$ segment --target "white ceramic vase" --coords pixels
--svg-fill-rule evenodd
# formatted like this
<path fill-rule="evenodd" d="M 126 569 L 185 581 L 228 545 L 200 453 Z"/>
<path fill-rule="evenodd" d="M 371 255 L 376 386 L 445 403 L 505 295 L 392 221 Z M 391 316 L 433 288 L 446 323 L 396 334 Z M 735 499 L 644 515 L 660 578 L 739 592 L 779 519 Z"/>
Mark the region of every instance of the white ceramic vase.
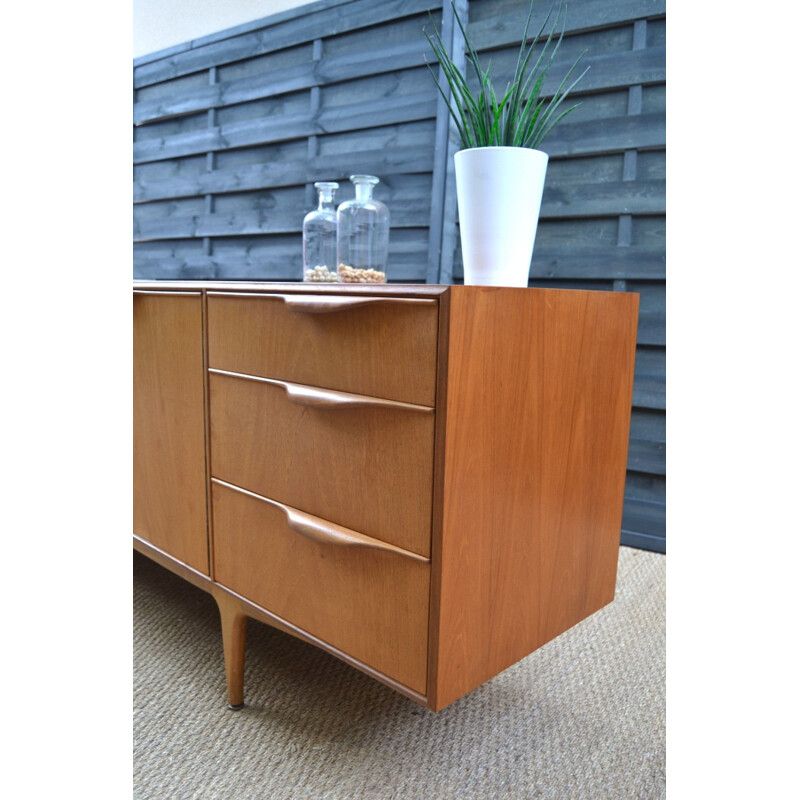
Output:
<path fill-rule="evenodd" d="M 461 150 L 454 156 L 464 276 L 466 285 L 527 286 L 549 155 L 541 151 L 528 148 L 491 146 Z"/>

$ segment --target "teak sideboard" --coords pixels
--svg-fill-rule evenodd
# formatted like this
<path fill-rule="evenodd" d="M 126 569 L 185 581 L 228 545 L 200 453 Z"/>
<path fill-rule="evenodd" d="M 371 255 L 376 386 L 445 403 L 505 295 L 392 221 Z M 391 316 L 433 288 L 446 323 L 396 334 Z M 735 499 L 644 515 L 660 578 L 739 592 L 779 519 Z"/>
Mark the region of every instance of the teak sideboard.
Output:
<path fill-rule="evenodd" d="M 432 710 L 440 710 L 605 605 L 614 597 L 627 458 L 639 295 L 619 292 L 422 285 L 349 285 L 204 282 L 134 282 L 134 396 L 133 540 L 135 549 L 213 595 L 220 609 L 229 707 L 242 707 L 246 618 L 254 618 L 316 645 Z"/>

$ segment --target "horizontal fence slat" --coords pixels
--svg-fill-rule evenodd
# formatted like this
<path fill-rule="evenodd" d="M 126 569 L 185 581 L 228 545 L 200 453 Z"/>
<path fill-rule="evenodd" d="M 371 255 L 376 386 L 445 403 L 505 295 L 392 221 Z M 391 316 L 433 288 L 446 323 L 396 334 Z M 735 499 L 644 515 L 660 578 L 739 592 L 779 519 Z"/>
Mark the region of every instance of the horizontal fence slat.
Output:
<path fill-rule="evenodd" d="M 665 279 L 666 259 L 663 249 L 654 249 L 643 247 L 598 247 L 593 248 L 573 249 L 561 251 L 534 248 L 531 273 L 531 278 L 598 279 L 629 279 L 634 278 L 660 280 Z"/>
<path fill-rule="evenodd" d="M 303 219 L 307 209 L 286 208 L 275 211 L 239 211 L 228 214 L 218 213 L 185 217 L 166 217 L 134 221 L 134 241 L 168 239 L 301 232 Z M 416 228 L 428 226 L 430 214 L 430 198 L 422 200 L 395 200 L 390 203 L 390 220 L 392 228 Z"/>
<path fill-rule="evenodd" d="M 382 98 L 376 101 L 356 103 L 322 111 L 319 116 L 320 133 L 328 133 L 372 128 L 391 124 L 436 118 L 436 96 L 428 91 L 401 97 Z"/>
<path fill-rule="evenodd" d="M 207 256 L 164 258 L 144 258 L 133 256 L 134 278 L 161 279 L 215 279 L 219 278 L 275 280 L 301 280 L 302 260 L 299 237 L 297 245 L 291 252 L 270 251 L 260 255 L 251 255 L 244 252 Z M 424 281 L 426 270 L 424 254 L 393 252 L 390 245 L 390 252 L 387 264 L 387 276 L 390 281 Z"/>
<path fill-rule="evenodd" d="M 576 78 L 585 71 L 579 83 L 570 94 L 565 109 L 583 94 L 627 88 L 634 82 L 643 85 L 663 84 L 666 80 L 666 47 L 652 47 L 639 50 L 630 50 L 618 53 L 592 55 L 588 53 L 582 57 L 572 78 Z M 506 86 L 513 76 L 519 49 L 518 45 L 512 50 L 479 54 L 484 70 L 490 59 L 492 80 L 496 86 Z M 559 88 L 562 79 L 573 65 L 575 58 L 563 59 L 553 61 L 550 71 L 542 86 L 541 93 L 544 98 L 551 97 Z M 479 92 L 479 80 L 474 69 L 470 66 L 467 72 L 468 83 L 475 94 Z"/>
<path fill-rule="evenodd" d="M 638 343 L 644 345 L 666 345 L 666 325 L 665 312 L 661 311 L 647 312 L 649 311 L 640 311 L 637 339 Z"/>
<path fill-rule="evenodd" d="M 164 137 L 135 142 L 133 146 L 133 164 L 144 162 L 176 158 L 201 153 L 212 152 L 233 147 L 272 142 L 305 137 L 322 131 L 321 127 L 314 125 L 308 115 L 286 115 L 281 117 L 250 120 L 243 122 Z"/>
<path fill-rule="evenodd" d="M 255 119 L 183 134 L 135 142 L 133 148 L 134 164 L 144 162 L 168 159 L 237 147 L 283 141 L 315 135 L 383 126 L 432 118 L 436 115 L 436 99 L 433 94 L 425 93 L 378 101 L 364 102 L 323 110 L 313 118 L 306 115 L 290 115 Z"/>
<path fill-rule="evenodd" d="M 640 472 L 649 474 L 666 475 L 665 458 L 665 452 L 666 446 L 664 442 L 637 439 L 631 438 L 629 445 L 627 468 L 630 471 Z"/>
<path fill-rule="evenodd" d="M 560 157 L 595 154 L 645 148 L 662 148 L 666 146 L 666 113 L 653 112 L 648 114 L 630 115 L 572 123 L 566 121 L 554 128 L 540 148 L 552 157 Z"/>
<path fill-rule="evenodd" d="M 350 153 L 333 154 L 291 162 L 277 161 L 231 169 L 219 169 L 193 176 L 176 176 L 162 179 L 138 180 L 134 183 L 134 202 L 140 202 L 280 187 L 303 184 L 319 180 L 335 180 L 358 172 L 382 176 L 431 172 L 433 168 L 433 155 L 431 150 L 422 150 L 418 147 L 405 147 L 396 149 L 366 150 Z"/>
<path fill-rule="evenodd" d="M 653 47 L 640 50 L 591 57 L 587 56 L 581 60 L 578 70 L 589 68 L 569 98 L 579 99 L 582 93 L 616 89 L 635 84 L 648 85 L 666 82 L 666 51 L 664 47 Z M 543 88 L 543 92 L 547 97 L 558 88 L 557 77 L 565 74 L 570 65 L 565 62 L 562 70 L 553 65 L 553 77 L 548 79 Z"/>
<path fill-rule="evenodd" d="M 662 214 L 666 213 L 665 200 L 665 181 L 619 181 L 605 183 L 545 185 L 540 214 L 541 219 L 570 217 L 603 216 L 626 214 Z"/>
<path fill-rule="evenodd" d="M 585 0 L 579 3 L 568 4 L 565 27 L 559 26 L 556 31 L 564 30 L 565 35 L 616 26 L 640 19 L 655 19 L 666 15 L 666 0 Z M 516 8 L 512 11 L 508 4 L 493 0 L 482 4 L 479 11 L 476 3 L 477 21 L 470 17 L 467 28 L 470 38 L 477 51 L 504 46 L 514 42 L 519 43 L 529 8 L 528 3 L 515 4 Z M 542 23 L 549 5 L 544 3 L 534 10 L 531 26 L 532 36 Z"/>
<path fill-rule="evenodd" d="M 666 421 L 665 414 L 660 411 L 651 410 L 633 409 L 631 416 L 630 436 L 631 440 L 639 439 L 662 444 L 666 441 Z"/>
<path fill-rule="evenodd" d="M 239 259 L 243 254 L 254 261 L 275 255 L 281 258 L 291 257 L 300 260 L 302 252 L 301 234 L 273 234 L 265 235 L 218 237 L 212 240 L 214 258 L 224 261 L 229 258 Z M 154 261 L 162 260 L 166 263 L 174 259 L 190 262 L 197 260 L 203 261 L 210 255 L 204 252 L 202 239 L 163 239 L 133 243 L 133 256 L 135 261 Z M 407 260 L 420 259 L 424 261 L 427 253 L 427 229 L 392 229 L 389 235 L 389 259 L 399 258 Z"/>
<path fill-rule="evenodd" d="M 624 506 L 622 528 L 631 531 L 637 531 L 654 536 L 665 537 L 665 504 L 661 502 L 655 502 L 633 497 L 626 495 Z"/>
<path fill-rule="evenodd" d="M 169 264 L 160 264 L 149 267 L 143 263 L 134 263 L 133 278 L 141 280 L 248 280 L 271 281 L 301 281 L 301 271 L 299 265 L 289 265 L 285 262 L 273 261 L 269 260 L 256 263 L 243 263 L 238 267 L 231 266 L 221 267 L 215 265 L 184 267 L 172 269 Z M 419 269 L 418 263 L 411 264 L 391 264 L 387 269 L 389 283 L 410 283 L 425 282 L 425 271 Z"/>
<path fill-rule="evenodd" d="M 624 546 L 666 554 L 666 541 L 665 536 L 656 536 L 634 531 L 627 530 L 623 528 L 621 532 L 620 544 Z"/>
<path fill-rule="evenodd" d="M 664 375 L 644 374 L 636 374 L 634 379 L 633 398 L 633 405 L 637 407 L 664 410 L 666 407 L 666 396 L 665 379 Z"/>
<path fill-rule="evenodd" d="M 586 252 L 568 252 L 564 254 L 550 249 L 538 251 L 535 246 L 530 273 L 530 281 L 548 281 L 555 285 L 561 280 L 576 281 L 600 280 L 605 281 L 632 279 L 665 280 L 665 256 L 663 250 L 635 246 L 629 247 L 598 245 L 596 249 Z M 453 262 L 453 277 L 463 278 L 463 263 L 459 247 Z"/>
<path fill-rule="evenodd" d="M 164 118 L 207 110 L 309 88 L 315 84 L 315 68 L 312 62 L 265 73 L 257 78 L 249 78 L 190 89 L 170 97 L 134 103 L 133 120 L 136 125 Z"/>

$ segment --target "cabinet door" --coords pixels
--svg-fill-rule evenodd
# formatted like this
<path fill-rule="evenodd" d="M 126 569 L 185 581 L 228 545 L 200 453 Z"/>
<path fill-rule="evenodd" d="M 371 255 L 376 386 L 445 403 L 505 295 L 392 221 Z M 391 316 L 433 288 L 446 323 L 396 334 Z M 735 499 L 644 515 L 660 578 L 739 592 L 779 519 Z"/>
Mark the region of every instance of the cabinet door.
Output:
<path fill-rule="evenodd" d="M 203 328 L 202 296 L 198 293 L 134 293 L 133 364 L 133 530 L 136 535 L 200 572 L 209 575 L 206 484 L 204 401 Z"/>

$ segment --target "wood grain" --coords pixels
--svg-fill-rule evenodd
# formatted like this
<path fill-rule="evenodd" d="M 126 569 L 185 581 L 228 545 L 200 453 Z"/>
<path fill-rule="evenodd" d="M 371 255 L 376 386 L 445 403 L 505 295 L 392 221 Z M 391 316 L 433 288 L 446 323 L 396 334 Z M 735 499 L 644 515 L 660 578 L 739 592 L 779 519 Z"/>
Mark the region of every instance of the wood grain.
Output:
<path fill-rule="evenodd" d="M 208 536 L 207 532 L 202 301 L 200 294 L 133 294 L 133 529 L 135 534 L 198 571 L 209 575 Z"/>
<path fill-rule="evenodd" d="M 243 295 L 208 296 L 209 331 L 209 366 L 213 368 L 429 406 L 435 404 L 437 307 L 396 298 L 392 302 L 353 308 L 324 314 L 295 312 L 289 309 L 280 298 L 268 299 Z"/>
<path fill-rule="evenodd" d="M 438 684 L 432 707 L 441 709 L 595 611 L 613 599 L 622 510 L 635 347 L 638 298 L 633 294 L 455 286 L 451 296 L 443 512 L 439 596 Z"/>
<path fill-rule="evenodd" d="M 310 408 L 327 409 L 383 408 L 391 410 L 403 410 L 414 411 L 426 414 L 434 412 L 430 407 L 356 394 L 325 389 L 282 381 L 220 370 L 210 369 L 211 374 L 225 375 L 255 382 L 268 384 L 282 388 L 288 401 L 297 405 Z"/>
<path fill-rule="evenodd" d="M 244 597 L 415 691 L 425 694 L 426 680 L 429 565 L 391 553 L 322 544 L 297 534 L 287 526 L 284 513 L 270 504 L 214 483 L 212 487 L 215 540 L 216 573 L 219 583 Z"/>
<path fill-rule="evenodd" d="M 430 550 L 434 414 L 392 407 L 320 408 L 300 406 L 290 401 L 281 386 L 213 372 L 209 377 L 211 432 L 211 474 L 215 477 L 351 529 L 428 557 Z"/>
<path fill-rule="evenodd" d="M 390 553 L 424 563 L 430 563 L 429 559 L 412 552 L 329 521 L 294 508 L 212 477 L 212 482 L 228 489 L 260 500 L 276 508 L 284 513 L 287 527 L 296 533 L 318 543 L 344 547 L 367 548 Z"/>

